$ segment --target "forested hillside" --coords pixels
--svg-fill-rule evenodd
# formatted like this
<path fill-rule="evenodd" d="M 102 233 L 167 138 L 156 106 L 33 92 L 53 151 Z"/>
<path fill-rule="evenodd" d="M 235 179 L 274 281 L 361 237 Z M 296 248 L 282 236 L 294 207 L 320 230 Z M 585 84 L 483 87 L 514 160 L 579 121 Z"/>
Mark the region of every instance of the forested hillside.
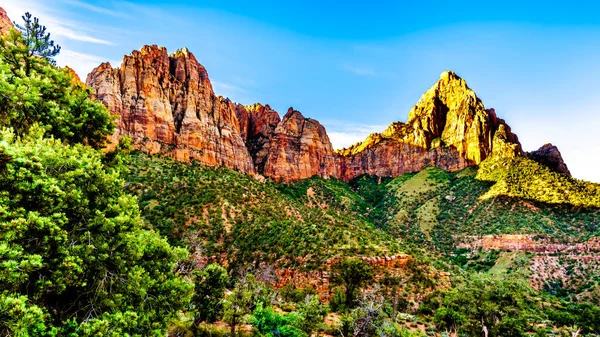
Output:
<path fill-rule="evenodd" d="M 600 185 L 572 179 L 518 153 L 516 143 L 509 143 L 518 154 L 509 158 L 491 155 L 477 165 L 452 172 L 433 167 L 393 177 L 363 175 L 349 181 L 316 176 L 286 183 L 256 175 L 248 175 L 223 167 L 215 167 L 132 150 L 130 137 L 122 137 L 108 149 L 106 145 L 114 133 L 116 118 L 70 70 L 55 66 L 54 58 L 60 51 L 39 21 L 27 13 L 20 26 L 10 28 L 0 41 L 0 336 L 257 336 L 306 337 L 316 335 L 343 337 L 392 336 L 564 336 L 597 336 L 600 332 Z M 483 109 L 476 110 L 502 132 L 501 123 Z"/>

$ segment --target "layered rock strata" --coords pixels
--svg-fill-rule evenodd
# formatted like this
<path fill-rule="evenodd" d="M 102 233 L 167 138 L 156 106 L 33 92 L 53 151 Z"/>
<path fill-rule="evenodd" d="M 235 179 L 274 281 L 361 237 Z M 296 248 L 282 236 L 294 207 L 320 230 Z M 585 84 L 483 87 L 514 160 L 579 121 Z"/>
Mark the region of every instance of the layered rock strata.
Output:
<path fill-rule="evenodd" d="M 108 63 L 103 63 L 89 74 L 86 83 L 94 89 L 96 97 L 106 105 L 114 115 L 119 116 L 113 142 L 120 136 L 128 136 L 132 138 L 136 147 L 150 153 L 164 153 L 182 161 L 196 160 L 209 166 L 226 166 L 244 173 L 255 173 L 254 164 L 241 134 L 236 105 L 228 99 L 215 95 L 206 70 L 186 48 L 169 55 L 164 47 L 146 46 L 124 58 L 120 68 L 114 68 Z"/>

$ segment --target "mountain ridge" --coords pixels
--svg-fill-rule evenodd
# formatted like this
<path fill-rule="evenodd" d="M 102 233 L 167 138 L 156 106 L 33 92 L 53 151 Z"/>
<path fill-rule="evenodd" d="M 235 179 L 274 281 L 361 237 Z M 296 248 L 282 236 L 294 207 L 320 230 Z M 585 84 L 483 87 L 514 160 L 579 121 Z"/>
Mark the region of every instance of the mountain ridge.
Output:
<path fill-rule="evenodd" d="M 268 105 L 257 104 L 244 106 L 214 93 L 207 71 L 186 47 L 169 55 L 165 47 L 146 46 L 125 56 L 120 67 L 114 69 L 107 63 L 101 64 L 88 75 L 86 82 L 94 90 L 95 96 L 109 108 L 112 114 L 117 115 L 117 129 L 111 140 L 113 146 L 121 135 L 132 137 L 135 148 L 151 154 L 162 153 L 181 161 L 196 160 L 208 166 L 225 166 L 240 172 L 286 182 L 317 176 L 325 178 L 333 177 L 348 181 L 364 174 L 393 177 L 409 172 L 417 172 L 429 166 L 455 171 L 478 164 L 493 154 L 505 157 L 525 156 L 519 140 L 504 120 L 497 117 L 494 109 L 486 109 L 473 90 L 454 71 L 445 71 L 434 85 L 425 92 L 410 112 L 406 123 L 394 122 L 383 132 L 372 134 L 364 141 L 346 149 L 334 150 L 325 129 L 317 120 L 308 118 L 292 108 L 282 117 Z M 539 161 L 545 164 L 549 152 L 537 151 Z M 561 156 L 556 166 L 563 167 Z"/>

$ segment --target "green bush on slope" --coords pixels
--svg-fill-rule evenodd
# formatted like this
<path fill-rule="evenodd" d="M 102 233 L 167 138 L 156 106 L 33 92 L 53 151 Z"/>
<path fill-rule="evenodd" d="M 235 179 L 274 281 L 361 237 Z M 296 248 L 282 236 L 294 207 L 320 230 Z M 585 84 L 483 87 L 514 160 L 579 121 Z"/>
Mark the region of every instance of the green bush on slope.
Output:
<path fill-rule="evenodd" d="M 539 168 L 541 175 L 534 179 L 520 173 L 508 173 L 503 171 L 527 172 L 520 165 L 497 166 L 491 170 L 489 164 L 485 162 L 482 168 L 470 167 L 458 172 L 451 173 L 435 168 L 428 168 L 416 174 L 404 174 L 385 184 L 386 194 L 373 205 L 372 220 L 378 226 L 399 237 L 443 248 L 451 248 L 457 240 L 461 240 L 470 235 L 501 234 L 543 234 L 558 238 L 577 240 L 584 240 L 599 233 L 600 208 L 595 206 L 597 184 L 581 182 L 539 167 L 535 162 L 522 158 L 516 162 Z M 564 197 L 553 204 L 547 195 L 556 195 L 561 188 L 568 190 L 577 189 L 579 193 L 571 197 Z M 511 179 L 512 192 L 503 192 L 497 185 L 504 186 L 505 179 Z M 545 181 L 546 190 L 536 193 L 536 180 Z M 587 200 L 588 207 L 570 203 L 577 200 Z M 493 178 L 499 182 L 488 181 Z M 513 191 L 530 191 L 518 193 Z"/>

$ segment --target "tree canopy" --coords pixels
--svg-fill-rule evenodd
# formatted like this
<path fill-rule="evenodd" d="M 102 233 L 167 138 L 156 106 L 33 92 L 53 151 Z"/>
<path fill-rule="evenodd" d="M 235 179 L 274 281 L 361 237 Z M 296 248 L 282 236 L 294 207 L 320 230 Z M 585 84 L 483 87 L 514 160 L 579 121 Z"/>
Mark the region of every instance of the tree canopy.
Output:
<path fill-rule="evenodd" d="M 4 333 L 26 331 L 31 335 L 52 335 L 78 331 L 79 335 L 109 334 L 160 335 L 173 312 L 184 307 L 189 301 L 191 285 L 173 273 L 177 263 L 186 257 L 186 251 L 180 248 L 173 248 L 154 231 L 143 224 L 134 197 L 123 193 L 123 182 L 115 170 L 108 170 L 103 166 L 101 153 L 83 145 L 67 146 L 54 139 L 42 139 L 42 131 L 34 129 L 34 134 L 20 139 L 5 130 L 0 135 L 0 256 L 0 318 L 0 330 Z"/>
<path fill-rule="evenodd" d="M 57 64 L 53 58 L 55 56 L 59 53 L 61 49 L 60 45 L 55 45 L 54 41 L 50 39 L 50 33 L 47 32 L 45 26 L 41 25 L 38 18 L 34 17 L 28 12 L 22 16 L 24 24 L 22 25 L 14 23 L 15 25 L 21 33 L 23 42 L 29 51 L 29 55 L 41 57 L 53 65 Z"/>
<path fill-rule="evenodd" d="M 42 50 L 48 43 L 49 35 L 41 28 L 36 18 L 33 22 L 25 23 L 23 33 L 12 28 L 9 34 L 0 38 L 0 126 L 11 127 L 17 135 L 24 135 L 35 124 L 41 124 L 47 131 L 44 136 L 51 136 L 71 144 L 83 143 L 99 149 L 114 129 L 113 118 L 107 108 L 99 102 L 91 100 L 91 89 L 81 82 L 67 69 L 55 67 L 49 53 Z"/>
<path fill-rule="evenodd" d="M 348 309 L 354 307 L 357 292 L 366 282 L 372 280 L 374 276 L 373 268 L 363 261 L 357 258 L 345 258 L 333 266 L 332 275 L 332 279 L 334 283 L 343 285 L 345 288 L 345 308 Z"/>

